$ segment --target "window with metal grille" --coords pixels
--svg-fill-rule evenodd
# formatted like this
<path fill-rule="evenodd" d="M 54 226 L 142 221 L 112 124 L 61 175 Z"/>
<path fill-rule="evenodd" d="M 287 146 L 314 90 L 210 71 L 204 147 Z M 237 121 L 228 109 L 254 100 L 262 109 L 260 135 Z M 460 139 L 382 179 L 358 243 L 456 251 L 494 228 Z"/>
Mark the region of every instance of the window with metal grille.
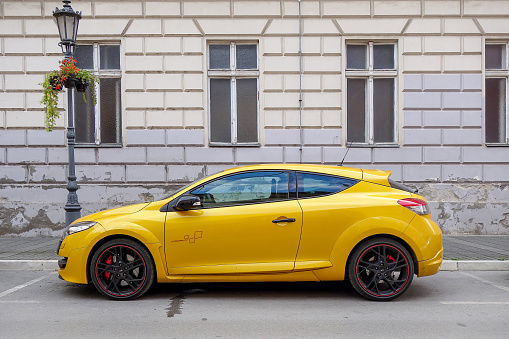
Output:
<path fill-rule="evenodd" d="M 78 68 L 93 70 L 94 74 L 99 78 L 100 82 L 96 87 L 97 97 L 97 101 L 95 105 L 94 104 L 90 87 L 86 90 L 85 95 L 86 101 L 83 100 L 81 93 L 76 93 L 74 97 L 75 127 L 76 125 L 76 143 L 84 145 L 117 145 L 121 143 L 121 78 L 120 55 L 120 45 L 116 44 L 110 44 L 95 43 L 84 45 L 78 45 L 74 58 L 76 59 Z"/>
<path fill-rule="evenodd" d="M 378 144 L 394 144 L 397 138 L 396 133 L 396 90 L 397 84 L 396 45 L 392 43 L 368 41 L 370 42 L 348 42 L 346 46 L 346 83 L 347 137 L 348 143 L 369 145 Z"/>
<path fill-rule="evenodd" d="M 210 143 L 214 145 L 258 144 L 258 79 L 259 75 L 258 62 L 258 45 L 253 43 L 227 42 L 208 44 L 208 70 L 209 92 L 209 115 Z"/>
<path fill-rule="evenodd" d="M 507 84 L 509 80 L 507 43 L 494 43 L 485 44 L 485 140 L 487 144 L 508 144 L 507 98 Z"/>

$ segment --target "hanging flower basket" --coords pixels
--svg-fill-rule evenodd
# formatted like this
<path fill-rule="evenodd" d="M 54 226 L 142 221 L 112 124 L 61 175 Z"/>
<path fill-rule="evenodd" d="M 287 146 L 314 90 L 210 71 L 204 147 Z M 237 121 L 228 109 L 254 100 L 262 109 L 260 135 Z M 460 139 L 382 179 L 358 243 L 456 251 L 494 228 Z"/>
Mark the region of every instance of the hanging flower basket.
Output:
<path fill-rule="evenodd" d="M 43 95 L 41 102 L 45 107 L 46 111 L 45 122 L 46 131 L 52 131 L 56 121 L 60 113 L 57 108 L 58 102 L 58 93 L 65 87 L 71 90 L 75 86 L 77 91 L 83 93 L 83 99 L 86 103 L 85 92 L 88 86 L 90 86 L 94 105 L 96 104 L 96 84 L 100 83 L 95 75 L 90 71 L 79 69 L 75 64 L 77 60 L 71 59 L 65 59 L 59 62 L 59 69 L 46 74 L 44 81 L 40 84 L 43 88 Z"/>
<path fill-rule="evenodd" d="M 88 79 L 87 81 L 85 78 L 84 82 L 82 79 L 76 79 L 75 85 L 77 92 L 85 92 L 89 85 Z"/>

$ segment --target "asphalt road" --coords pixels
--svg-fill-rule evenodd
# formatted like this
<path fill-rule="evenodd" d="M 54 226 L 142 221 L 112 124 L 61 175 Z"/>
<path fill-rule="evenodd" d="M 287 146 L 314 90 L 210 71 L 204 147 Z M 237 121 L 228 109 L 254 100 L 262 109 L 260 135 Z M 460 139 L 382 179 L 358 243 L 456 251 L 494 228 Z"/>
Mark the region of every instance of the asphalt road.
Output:
<path fill-rule="evenodd" d="M 113 338 L 128 337 L 149 338 L 293 338 L 297 337 L 350 338 L 509 338 L 509 272 L 441 272 L 432 277 L 416 278 L 408 291 L 396 301 L 383 303 L 367 301 L 359 297 L 347 283 L 255 283 L 158 285 L 138 300 L 119 302 L 111 301 L 99 295 L 92 286 L 70 284 L 58 279 L 55 271 L 18 271 L 0 270 L 0 338 L 54 338 L 58 337 Z"/>

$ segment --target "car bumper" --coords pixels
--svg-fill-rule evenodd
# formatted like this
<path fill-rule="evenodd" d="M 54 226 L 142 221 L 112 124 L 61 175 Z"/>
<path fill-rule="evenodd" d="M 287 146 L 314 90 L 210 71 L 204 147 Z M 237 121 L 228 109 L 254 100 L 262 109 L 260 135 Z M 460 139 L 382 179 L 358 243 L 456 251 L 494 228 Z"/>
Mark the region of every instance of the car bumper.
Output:
<path fill-rule="evenodd" d="M 418 262 L 418 274 L 416 274 L 420 277 L 424 276 L 428 276 L 436 274 L 440 269 L 442 264 L 443 258 L 443 248 L 434 256 L 436 257 L 431 258 L 431 259 Z"/>
<path fill-rule="evenodd" d="M 87 274 L 87 259 L 90 253 L 91 247 L 84 248 L 75 249 L 68 253 L 68 257 L 65 257 L 58 262 L 60 269 L 57 271 L 63 280 L 74 283 L 86 284 L 88 283 Z"/>
<path fill-rule="evenodd" d="M 94 227 L 87 230 L 69 235 L 59 243 L 57 254 L 62 257 L 58 263 L 60 269 L 58 271 L 61 277 L 65 280 L 69 282 L 84 284 L 88 283 L 87 275 L 88 265 L 87 266 L 88 260 L 93 244 L 94 244 L 107 234 L 106 233 L 103 227 L 97 223 Z"/>

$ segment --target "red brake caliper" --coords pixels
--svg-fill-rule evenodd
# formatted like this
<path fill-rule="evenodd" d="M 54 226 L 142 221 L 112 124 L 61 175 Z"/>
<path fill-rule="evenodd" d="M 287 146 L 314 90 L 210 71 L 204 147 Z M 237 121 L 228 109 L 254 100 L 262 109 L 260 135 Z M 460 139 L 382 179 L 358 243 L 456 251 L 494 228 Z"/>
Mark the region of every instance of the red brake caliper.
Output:
<path fill-rule="evenodd" d="M 388 261 L 392 263 L 396 262 L 395 261 L 395 259 L 390 255 L 386 255 L 387 262 Z"/>
<path fill-rule="evenodd" d="M 111 264 L 112 262 L 112 256 L 110 255 L 106 260 L 106 262 L 105 260 L 106 264 Z M 109 272 L 105 272 L 105 277 L 108 281 L 110 277 L 110 275 L 112 273 Z"/>

